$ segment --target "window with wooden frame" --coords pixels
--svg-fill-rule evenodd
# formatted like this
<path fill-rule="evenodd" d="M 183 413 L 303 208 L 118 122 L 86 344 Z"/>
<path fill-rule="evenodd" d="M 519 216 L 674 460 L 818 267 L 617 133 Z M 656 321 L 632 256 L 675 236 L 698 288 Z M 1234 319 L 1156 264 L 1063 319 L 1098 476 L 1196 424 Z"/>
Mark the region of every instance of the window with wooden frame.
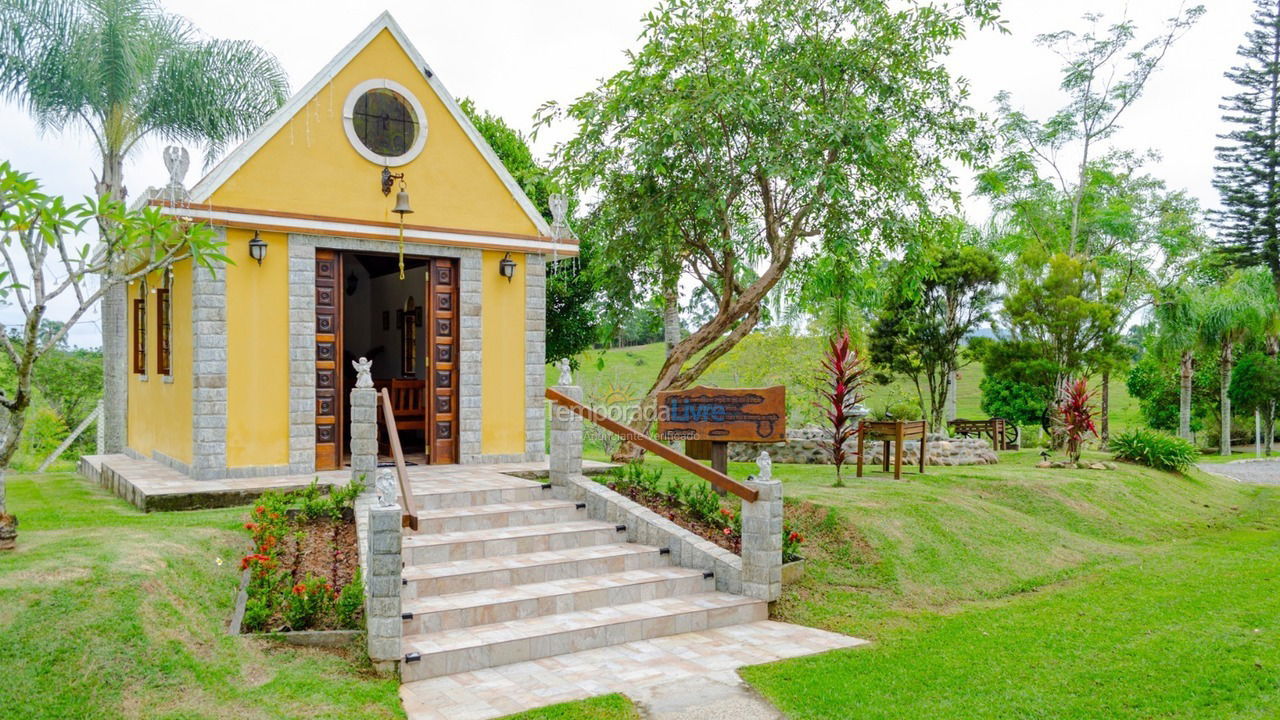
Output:
<path fill-rule="evenodd" d="M 165 272 L 164 286 L 156 291 L 157 335 L 157 373 L 162 376 L 171 376 L 171 309 L 170 282 L 169 273 Z"/>
<path fill-rule="evenodd" d="M 133 300 L 133 346 L 132 350 L 133 364 L 133 373 L 146 376 L 146 353 L 147 317 L 146 308 L 147 286 L 145 281 L 139 284 L 139 296 Z"/>

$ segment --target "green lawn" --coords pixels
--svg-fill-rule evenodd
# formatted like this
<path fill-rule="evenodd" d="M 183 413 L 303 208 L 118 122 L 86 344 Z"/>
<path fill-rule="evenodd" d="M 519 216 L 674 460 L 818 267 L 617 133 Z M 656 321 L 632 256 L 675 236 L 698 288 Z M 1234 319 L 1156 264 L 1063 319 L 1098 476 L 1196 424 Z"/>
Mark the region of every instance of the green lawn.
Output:
<path fill-rule="evenodd" d="M 930 469 L 926 476 L 908 474 L 899 482 L 877 471 L 842 488 L 830 487 L 835 474 L 829 466 L 774 466 L 789 501 L 788 518 L 808 536 L 806 578 L 786 588 L 774 617 L 872 639 L 871 647 L 743 670 L 743 676 L 792 718 L 1188 718 L 1273 717 L 1280 700 L 1280 583 L 1273 569 L 1280 564 L 1280 490 L 1244 486 L 1200 473 L 1173 475 L 1124 464 L 1116 471 L 1040 470 L 1034 451 L 1001 454 L 1000 466 Z M 755 468 L 735 462 L 730 473 L 741 478 Z"/>
<path fill-rule="evenodd" d="M 775 617 L 871 639 L 870 647 L 743 670 L 744 676 L 793 718 L 1192 717 L 1271 718 L 1280 704 L 1280 520 L 1280 489 L 1244 486 L 1196 472 L 1175 476 L 1125 464 L 1117 471 L 1040 470 L 1035 452 L 1003 453 L 1000 466 L 936 469 L 898 481 L 876 471 L 837 490 L 830 466 L 775 466 L 789 502 L 788 517 L 806 536 L 807 576 L 784 590 Z M 244 552 L 243 509 L 144 514 L 70 474 L 10 477 L 9 504 L 22 520 L 18 551 L 0 555 L 0 717 L 157 717 L 162 718 L 401 717 L 395 681 L 376 676 L 356 652 L 309 650 L 224 635 Z M 525 713 L 521 720 L 631 720 L 636 714 L 628 700 L 616 695 Z M 734 462 L 730 472 L 741 478 L 755 468 Z"/>
<path fill-rule="evenodd" d="M 246 517 L 245 509 L 145 514 L 71 474 L 9 476 L 8 506 L 21 520 L 18 549 L 0 556 L 0 716 L 15 718 L 284 718 L 403 718 L 395 680 L 376 676 L 358 652 L 301 649 L 264 641 L 227 637 L 225 633 L 239 579 L 238 561 L 248 547 L 244 532 L 237 530 Z"/>

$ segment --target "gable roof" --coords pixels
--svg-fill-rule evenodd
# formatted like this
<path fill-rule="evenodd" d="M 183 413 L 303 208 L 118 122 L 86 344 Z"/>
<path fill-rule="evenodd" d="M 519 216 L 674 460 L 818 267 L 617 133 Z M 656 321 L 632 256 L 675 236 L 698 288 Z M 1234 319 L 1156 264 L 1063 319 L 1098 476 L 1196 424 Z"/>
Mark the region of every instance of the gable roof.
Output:
<path fill-rule="evenodd" d="M 426 62 L 388 11 L 384 11 L 265 122 L 190 189 L 190 202 L 196 204 L 205 202 L 296 115 L 304 109 L 330 82 L 345 67 L 385 29 L 417 68 L 423 79 L 438 96 L 453 118 L 542 236 L 551 237 L 551 230 L 542 216 Z"/>

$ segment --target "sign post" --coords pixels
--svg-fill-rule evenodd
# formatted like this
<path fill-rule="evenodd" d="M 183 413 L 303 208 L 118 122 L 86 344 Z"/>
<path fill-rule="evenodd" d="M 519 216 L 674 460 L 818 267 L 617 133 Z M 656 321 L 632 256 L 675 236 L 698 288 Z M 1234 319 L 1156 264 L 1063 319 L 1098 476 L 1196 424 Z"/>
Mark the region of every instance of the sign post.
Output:
<path fill-rule="evenodd" d="M 709 459 L 713 468 L 727 474 L 729 442 L 771 443 L 785 441 L 786 407 L 784 386 L 750 389 L 728 389 L 699 386 L 688 390 L 661 392 L 658 396 L 658 430 L 660 438 L 667 441 L 685 440 L 686 455 L 698 459 Z"/>

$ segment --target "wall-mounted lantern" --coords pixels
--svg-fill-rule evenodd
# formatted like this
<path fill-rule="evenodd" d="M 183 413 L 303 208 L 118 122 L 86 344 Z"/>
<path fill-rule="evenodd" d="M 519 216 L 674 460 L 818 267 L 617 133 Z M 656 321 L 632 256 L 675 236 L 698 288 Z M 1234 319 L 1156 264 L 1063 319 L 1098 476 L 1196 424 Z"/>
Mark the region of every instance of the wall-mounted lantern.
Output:
<path fill-rule="evenodd" d="M 250 257 L 255 260 L 261 266 L 267 251 L 267 243 L 261 239 L 259 232 L 255 231 L 253 236 L 248 243 Z"/>
<path fill-rule="evenodd" d="M 516 262 L 511 259 L 509 251 L 499 262 L 499 271 L 501 276 L 506 278 L 510 282 L 514 276 L 516 268 Z"/>

